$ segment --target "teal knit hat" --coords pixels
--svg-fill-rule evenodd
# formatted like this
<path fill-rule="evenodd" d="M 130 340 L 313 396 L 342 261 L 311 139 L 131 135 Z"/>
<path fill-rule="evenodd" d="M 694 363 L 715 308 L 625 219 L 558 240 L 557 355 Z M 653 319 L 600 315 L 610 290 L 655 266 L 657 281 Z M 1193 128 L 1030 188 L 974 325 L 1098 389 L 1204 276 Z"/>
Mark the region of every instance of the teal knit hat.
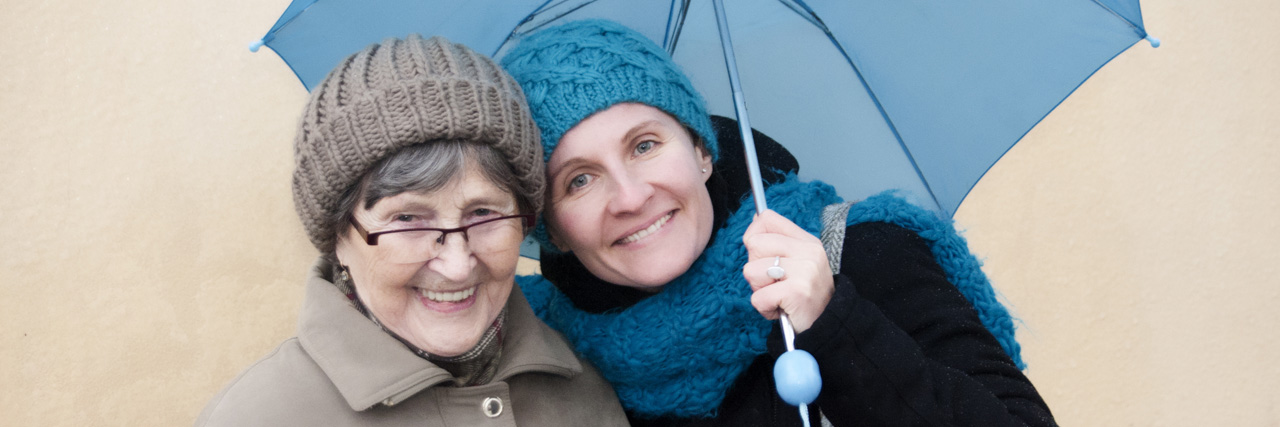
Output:
<path fill-rule="evenodd" d="M 670 114 L 701 137 L 713 161 L 718 160 L 718 148 L 703 99 L 680 69 L 663 49 L 643 35 L 615 22 L 603 20 L 584 20 L 542 30 L 527 37 L 503 57 L 501 63 L 520 85 L 525 93 L 535 122 L 541 130 L 545 161 L 549 159 L 563 134 L 589 116 L 619 103 L 636 102 L 655 107 Z"/>

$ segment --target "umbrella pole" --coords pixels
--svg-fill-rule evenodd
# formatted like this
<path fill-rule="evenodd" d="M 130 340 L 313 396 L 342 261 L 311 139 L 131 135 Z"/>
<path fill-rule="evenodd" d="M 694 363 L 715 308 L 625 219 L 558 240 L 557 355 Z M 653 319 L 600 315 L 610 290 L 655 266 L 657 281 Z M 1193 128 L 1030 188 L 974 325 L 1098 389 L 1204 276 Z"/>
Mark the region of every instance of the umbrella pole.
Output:
<path fill-rule="evenodd" d="M 816 361 L 810 354 L 802 350 L 796 351 L 794 344 L 795 336 L 794 328 L 787 314 L 783 312 L 780 316 L 780 322 L 788 351 L 775 363 L 774 376 L 779 394 L 785 401 L 799 407 L 800 416 L 804 426 L 808 427 L 810 423 L 807 405 L 815 399 L 821 387 L 821 379 Z M 730 82 L 736 115 L 744 146 L 744 151 L 754 200 L 757 213 L 763 212 L 767 207 L 756 150 L 738 74 L 730 35 L 722 0 L 713 0 L 717 25 Z"/>
<path fill-rule="evenodd" d="M 722 0 L 713 1 L 722 48 L 729 77 L 737 120 L 744 145 L 744 149 L 751 186 L 757 212 L 763 212 L 767 207 L 753 136 L 740 83 L 725 13 Z"/>

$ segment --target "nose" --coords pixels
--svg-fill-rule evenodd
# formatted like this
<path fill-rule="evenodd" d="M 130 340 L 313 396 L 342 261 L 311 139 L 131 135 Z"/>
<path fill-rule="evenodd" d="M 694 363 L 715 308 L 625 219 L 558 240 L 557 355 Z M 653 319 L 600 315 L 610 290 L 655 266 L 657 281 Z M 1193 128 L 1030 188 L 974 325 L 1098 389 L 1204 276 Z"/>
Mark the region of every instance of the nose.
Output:
<path fill-rule="evenodd" d="M 641 211 L 645 205 L 651 198 L 655 191 L 653 186 L 643 175 L 624 170 L 614 174 L 615 193 L 608 203 L 608 211 L 614 215 L 623 215 Z"/>
<path fill-rule="evenodd" d="M 476 262 L 466 239 L 462 233 L 451 233 L 444 237 L 439 253 L 427 263 L 427 267 L 450 281 L 463 282 L 469 279 Z"/>

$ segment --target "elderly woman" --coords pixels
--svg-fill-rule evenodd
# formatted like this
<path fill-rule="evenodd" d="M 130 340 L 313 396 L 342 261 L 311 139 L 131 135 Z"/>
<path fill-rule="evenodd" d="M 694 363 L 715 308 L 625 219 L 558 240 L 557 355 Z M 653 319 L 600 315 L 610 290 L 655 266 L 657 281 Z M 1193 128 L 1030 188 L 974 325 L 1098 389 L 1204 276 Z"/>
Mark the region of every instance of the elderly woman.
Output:
<path fill-rule="evenodd" d="M 240 375 L 210 402 L 195 424 L 202 426 L 244 426 L 623 425 L 627 422 L 613 391 L 592 366 L 577 359 L 563 338 L 538 320 L 513 282 L 520 245 L 540 207 L 544 181 L 538 134 L 517 84 L 490 59 L 443 39 L 412 36 L 371 46 L 343 61 L 312 93 L 296 139 L 293 188 L 296 207 L 311 241 L 323 254 L 309 275 L 297 334 Z"/>
<path fill-rule="evenodd" d="M 798 411 L 778 398 L 771 369 L 785 348 L 776 320 L 784 310 L 796 326 L 796 347 L 814 354 L 820 365 L 822 387 L 809 416 L 839 426 L 1053 426 L 1049 409 L 1019 368 L 1011 321 L 967 247 L 948 222 L 890 195 L 876 196 L 849 206 L 826 183 L 798 181 L 780 145 L 761 147 L 770 211 L 756 213 L 749 198 L 741 150 L 712 124 L 701 97 L 663 49 L 633 30 L 608 21 L 582 21 L 539 30 L 507 53 L 502 63 L 522 85 L 541 133 L 548 183 L 542 267 L 545 278 L 520 279 L 536 313 L 570 339 L 612 382 L 634 424 L 751 426 L 799 425 Z"/>

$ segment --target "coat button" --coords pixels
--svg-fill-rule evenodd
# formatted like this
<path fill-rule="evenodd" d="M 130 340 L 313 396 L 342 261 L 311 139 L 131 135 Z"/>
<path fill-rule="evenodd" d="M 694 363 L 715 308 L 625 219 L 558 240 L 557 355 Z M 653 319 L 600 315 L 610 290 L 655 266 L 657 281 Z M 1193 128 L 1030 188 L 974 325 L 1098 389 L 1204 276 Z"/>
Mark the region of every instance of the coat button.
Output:
<path fill-rule="evenodd" d="M 482 410 L 487 417 L 494 418 L 500 416 L 503 410 L 503 403 L 501 399 L 497 397 L 489 397 L 484 400 L 482 404 Z"/>

